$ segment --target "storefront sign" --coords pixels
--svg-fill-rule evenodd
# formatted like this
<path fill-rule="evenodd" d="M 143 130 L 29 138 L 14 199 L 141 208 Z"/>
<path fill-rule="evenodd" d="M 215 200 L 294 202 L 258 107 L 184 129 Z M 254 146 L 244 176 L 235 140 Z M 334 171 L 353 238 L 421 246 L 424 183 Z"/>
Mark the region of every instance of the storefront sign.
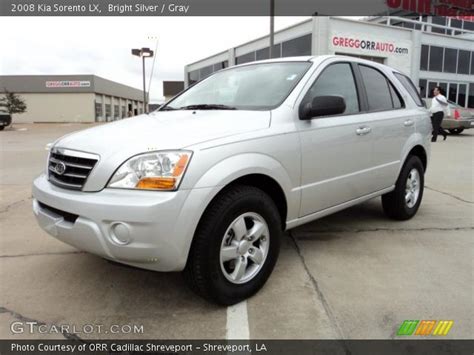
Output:
<path fill-rule="evenodd" d="M 92 86 L 90 81 L 71 81 L 63 80 L 61 81 L 46 81 L 46 84 L 45 82 L 47 88 L 77 88 L 88 87 Z"/>
<path fill-rule="evenodd" d="M 342 48 L 356 49 L 362 51 L 372 54 L 376 52 L 380 53 L 395 54 L 405 55 L 409 54 L 409 47 L 399 46 L 395 43 L 382 40 L 361 39 L 356 37 L 338 36 L 337 35 L 332 37 L 332 44 L 335 49 Z"/>

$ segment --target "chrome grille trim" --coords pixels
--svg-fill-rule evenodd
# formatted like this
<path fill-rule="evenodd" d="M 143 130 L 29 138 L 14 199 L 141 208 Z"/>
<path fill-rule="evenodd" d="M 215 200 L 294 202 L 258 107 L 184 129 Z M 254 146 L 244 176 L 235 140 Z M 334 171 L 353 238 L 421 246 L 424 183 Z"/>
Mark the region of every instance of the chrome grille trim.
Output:
<path fill-rule="evenodd" d="M 86 182 L 89 175 L 99 159 L 98 155 L 61 148 L 53 148 L 50 152 L 48 164 L 48 178 L 51 183 L 62 188 L 77 190 L 81 190 Z"/>

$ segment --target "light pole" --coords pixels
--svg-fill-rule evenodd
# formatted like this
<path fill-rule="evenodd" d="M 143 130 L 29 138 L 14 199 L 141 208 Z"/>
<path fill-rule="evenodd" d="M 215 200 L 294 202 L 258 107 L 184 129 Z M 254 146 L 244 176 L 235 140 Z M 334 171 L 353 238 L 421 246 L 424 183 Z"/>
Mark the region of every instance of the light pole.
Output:
<path fill-rule="evenodd" d="M 270 33 L 269 40 L 270 38 L 269 49 L 269 58 L 272 59 L 274 55 L 273 51 L 274 41 L 274 19 L 275 5 L 274 0 L 270 0 Z"/>
<path fill-rule="evenodd" d="M 149 48 L 142 48 L 140 49 L 132 49 L 131 51 L 132 55 L 134 55 L 142 58 L 143 79 L 143 87 L 144 109 L 144 113 L 147 113 L 148 110 L 147 101 L 146 87 L 145 80 L 146 80 L 145 73 L 145 58 L 149 58 L 153 57 L 154 53 L 154 51 Z"/>

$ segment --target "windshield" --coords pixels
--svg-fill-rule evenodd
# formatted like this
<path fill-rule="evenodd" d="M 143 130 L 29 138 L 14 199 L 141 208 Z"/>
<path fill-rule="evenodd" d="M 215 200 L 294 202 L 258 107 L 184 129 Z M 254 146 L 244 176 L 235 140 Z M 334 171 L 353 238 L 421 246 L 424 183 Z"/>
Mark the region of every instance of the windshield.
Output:
<path fill-rule="evenodd" d="M 228 69 L 215 74 L 192 87 L 159 110 L 194 109 L 231 109 L 254 110 L 267 110 L 280 106 L 312 64 L 308 62 L 275 62 L 271 63 L 254 64 Z"/>

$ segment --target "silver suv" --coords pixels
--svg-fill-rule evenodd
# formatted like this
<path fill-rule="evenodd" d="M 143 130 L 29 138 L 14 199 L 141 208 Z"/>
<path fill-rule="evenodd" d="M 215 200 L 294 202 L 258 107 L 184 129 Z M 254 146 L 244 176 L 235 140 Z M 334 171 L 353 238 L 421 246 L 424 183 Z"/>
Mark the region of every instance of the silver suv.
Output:
<path fill-rule="evenodd" d="M 33 182 L 33 210 L 41 227 L 59 240 L 104 258 L 141 268 L 159 271 L 183 271 L 192 288 L 205 298 L 221 304 L 233 304 L 251 296 L 263 286 L 276 264 L 282 232 L 381 195 L 385 213 L 392 218 L 405 221 L 415 215 L 421 203 L 429 151 L 430 119 L 413 83 L 406 75 L 386 66 L 355 58 L 336 56 L 321 56 L 280 59 L 245 64 L 222 70 L 189 88 L 153 113 L 92 128 L 60 138 L 51 146 L 46 172 Z"/>

